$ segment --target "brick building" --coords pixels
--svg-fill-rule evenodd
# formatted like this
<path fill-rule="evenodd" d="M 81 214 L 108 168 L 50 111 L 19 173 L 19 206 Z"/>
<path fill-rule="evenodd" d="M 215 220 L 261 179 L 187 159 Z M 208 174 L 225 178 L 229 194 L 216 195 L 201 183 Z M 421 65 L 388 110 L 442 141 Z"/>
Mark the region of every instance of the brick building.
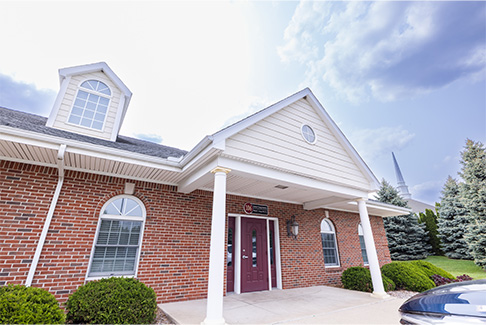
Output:
<path fill-rule="evenodd" d="M 405 214 L 408 210 L 367 199 L 369 194 L 377 190 L 379 182 L 309 89 L 305 89 L 204 139 L 189 152 L 123 136 L 118 134 L 132 95 L 128 88 L 104 62 L 59 70 L 61 86 L 49 118 L 0 107 L 0 285 L 15 283 L 45 288 L 62 301 L 86 281 L 112 276 L 136 277 L 154 289 L 159 303 L 204 298 L 208 298 L 207 322 L 222 322 L 222 296 L 228 292 L 241 293 L 262 290 L 274 290 L 321 285 L 339 285 L 341 272 L 350 266 L 370 265 L 376 295 L 384 295 L 379 267 L 390 261 L 382 217 Z"/>

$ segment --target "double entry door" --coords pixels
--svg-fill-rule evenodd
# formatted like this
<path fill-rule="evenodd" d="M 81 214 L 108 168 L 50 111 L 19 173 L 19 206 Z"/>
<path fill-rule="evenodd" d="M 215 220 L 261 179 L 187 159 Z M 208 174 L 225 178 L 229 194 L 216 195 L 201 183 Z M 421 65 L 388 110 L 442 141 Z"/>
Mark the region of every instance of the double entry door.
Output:
<path fill-rule="evenodd" d="M 255 291 L 268 290 L 270 282 L 268 277 L 271 277 L 272 288 L 276 286 L 275 248 L 275 228 L 274 221 L 265 219 L 255 218 L 241 217 L 240 229 L 236 229 L 235 221 L 235 217 L 230 217 L 228 224 L 228 240 L 227 263 L 227 292 L 234 291 L 234 287 L 235 281 L 240 281 L 241 292 L 251 292 Z M 241 268 L 239 279 L 235 278 L 235 266 Z M 239 243 L 236 242 L 236 231 L 239 231 L 240 239 Z M 238 262 L 234 259 L 238 256 Z M 239 254 L 235 253 L 239 250 Z"/>

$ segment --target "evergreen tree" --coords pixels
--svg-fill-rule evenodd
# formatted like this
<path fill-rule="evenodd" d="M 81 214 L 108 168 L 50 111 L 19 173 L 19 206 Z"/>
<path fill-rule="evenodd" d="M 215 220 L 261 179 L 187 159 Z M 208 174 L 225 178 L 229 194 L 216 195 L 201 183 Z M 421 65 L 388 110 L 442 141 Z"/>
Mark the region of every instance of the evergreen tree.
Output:
<path fill-rule="evenodd" d="M 424 225 L 419 224 L 415 214 L 411 214 L 384 218 L 384 224 L 385 228 L 392 260 L 408 260 L 421 259 L 425 258 L 430 247 Z M 377 199 L 382 202 L 402 207 L 407 207 L 407 202 L 401 197 L 396 189 L 383 179 L 380 189 L 377 194 Z"/>
<path fill-rule="evenodd" d="M 459 186 L 456 181 L 456 180 L 449 176 L 443 188 L 442 193 L 441 201 L 439 209 L 438 225 L 439 237 L 441 240 L 441 248 L 447 257 L 455 259 L 473 259 L 468 252 L 468 246 L 464 238 L 465 233 L 468 225 L 468 220 L 466 216 L 466 210 L 463 205 L 460 195 Z"/>
<path fill-rule="evenodd" d="M 437 227 L 438 218 L 436 214 L 430 209 L 426 209 L 424 213 L 420 212 L 418 222 L 425 225 L 425 229 L 427 230 L 429 238 L 428 242 L 431 247 L 431 251 L 433 255 L 439 256 L 443 254 L 440 247 L 440 240 L 438 236 L 438 229 L 437 231 L 438 225 Z"/>
<path fill-rule="evenodd" d="M 461 161 L 462 167 L 460 175 L 464 182 L 460 188 L 461 196 L 464 206 L 467 211 L 467 216 L 469 223 L 467 231 L 464 237 L 469 247 L 469 251 L 477 265 L 486 269 L 486 151 L 482 143 L 467 140 L 465 149 L 461 153 Z"/>

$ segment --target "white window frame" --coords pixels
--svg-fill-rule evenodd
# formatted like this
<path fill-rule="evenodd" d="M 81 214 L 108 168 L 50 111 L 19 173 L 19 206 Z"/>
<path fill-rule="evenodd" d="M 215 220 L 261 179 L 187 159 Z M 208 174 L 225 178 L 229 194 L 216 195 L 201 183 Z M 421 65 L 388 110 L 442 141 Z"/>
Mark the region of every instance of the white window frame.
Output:
<path fill-rule="evenodd" d="M 358 236 L 359 238 L 361 255 L 363 260 L 363 264 L 366 266 L 370 265 L 369 264 L 369 260 L 367 255 L 366 246 L 365 244 L 364 248 L 364 252 L 366 255 L 366 257 L 367 261 L 365 262 L 363 254 L 363 248 L 361 245 L 361 238 L 363 238 L 363 245 L 364 243 L 364 238 L 362 226 L 361 224 L 358 224 Z"/>
<path fill-rule="evenodd" d="M 333 268 L 340 267 L 340 259 L 336 233 L 334 225 L 332 221 L 327 217 L 323 218 L 320 225 L 321 229 L 320 230 L 320 234 L 324 233 L 329 234 L 333 234 L 335 250 L 337 262 L 336 264 L 326 264 L 324 260 L 324 262 L 326 268 Z M 322 228 L 323 223 L 327 223 L 331 229 L 330 231 L 326 230 L 323 230 L 323 226 Z M 321 236 L 321 243 L 323 251 L 323 254 L 324 254 L 324 246 L 322 244 L 322 234 Z M 324 255 L 323 256 L 323 260 L 324 259 Z"/>
<path fill-rule="evenodd" d="M 89 78 L 90 79 L 85 79 L 80 82 L 77 88 L 76 94 L 73 100 L 66 122 L 67 124 L 86 129 L 97 132 L 104 133 L 105 126 L 113 96 L 113 91 L 108 84 L 104 81 L 99 79 Z M 107 110 L 103 122 L 101 129 L 98 129 L 91 127 L 84 126 L 80 124 L 76 124 L 68 121 L 71 117 L 74 106 L 77 99 L 80 91 L 84 91 L 84 92 L 108 99 Z M 110 95 L 105 94 L 97 91 L 82 87 L 82 84 L 86 82 L 91 80 L 100 82 L 104 84 L 110 91 Z"/>
<path fill-rule="evenodd" d="M 317 134 L 314 127 L 307 123 L 302 123 L 300 128 L 300 132 L 302 137 L 307 143 L 312 145 L 316 144 L 317 140 Z M 309 127 L 313 133 L 314 135 L 314 141 L 310 142 L 306 137 L 304 134 L 304 128 L 305 126 Z"/>
<path fill-rule="evenodd" d="M 98 279 L 114 277 L 137 277 L 139 264 L 141 253 L 146 216 L 146 210 L 145 206 L 141 200 L 134 196 L 130 195 L 118 195 L 108 200 L 103 206 L 99 214 L 98 222 L 96 232 L 91 251 L 90 258 L 86 274 L 86 281 L 96 280 Z M 109 274 L 103 275 L 89 276 L 90 272 L 95 250 L 98 239 L 101 223 L 103 219 L 108 220 L 131 221 L 142 221 L 139 240 L 139 245 L 136 256 L 135 261 L 134 274 L 130 275 L 124 274 Z M 116 215 L 107 215 L 103 214 L 108 205 L 115 201 L 123 198 L 127 198 L 132 200 L 139 204 L 139 205 L 142 210 L 142 216 L 140 217 Z"/>

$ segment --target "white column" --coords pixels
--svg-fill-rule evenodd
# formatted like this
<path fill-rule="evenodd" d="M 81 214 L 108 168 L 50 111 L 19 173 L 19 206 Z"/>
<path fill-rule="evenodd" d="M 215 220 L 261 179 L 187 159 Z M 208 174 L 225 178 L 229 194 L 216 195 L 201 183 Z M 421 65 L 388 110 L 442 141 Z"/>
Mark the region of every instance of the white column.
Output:
<path fill-rule="evenodd" d="M 207 308 L 206 317 L 202 324 L 226 324 L 223 315 L 224 276 L 224 266 L 226 246 L 225 233 L 226 209 L 226 177 L 230 170 L 222 167 L 217 167 L 211 171 L 214 175 L 214 184 L 211 231 L 209 271 L 208 286 Z"/>
<path fill-rule="evenodd" d="M 358 205 L 360 218 L 363 231 L 363 235 L 369 264 L 373 287 L 374 288 L 373 295 L 377 297 L 383 298 L 388 297 L 384 289 L 379 263 L 372 231 L 367 209 L 365 199 L 358 199 Z"/>

